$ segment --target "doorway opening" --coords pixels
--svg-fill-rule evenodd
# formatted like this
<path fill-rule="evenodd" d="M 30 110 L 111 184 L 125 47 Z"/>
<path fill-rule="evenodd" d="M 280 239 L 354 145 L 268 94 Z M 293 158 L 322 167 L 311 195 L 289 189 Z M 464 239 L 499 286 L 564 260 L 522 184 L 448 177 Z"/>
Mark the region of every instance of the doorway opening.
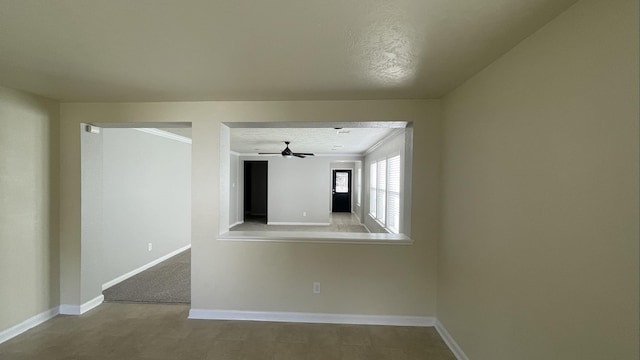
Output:
<path fill-rule="evenodd" d="M 254 223 L 267 224 L 268 218 L 268 161 L 244 161 L 244 223 Z"/>
<path fill-rule="evenodd" d="M 190 281 L 191 265 L 191 123 L 93 123 L 80 126 L 81 150 L 81 303 L 97 299 L 112 302 L 159 303 L 191 303 Z"/>
<path fill-rule="evenodd" d="M 332 213 L 341 212 L 351 213 L 351 205 L 352 197 L 351 193 L 352 174 L 352 170 L 332 170 Z"/>

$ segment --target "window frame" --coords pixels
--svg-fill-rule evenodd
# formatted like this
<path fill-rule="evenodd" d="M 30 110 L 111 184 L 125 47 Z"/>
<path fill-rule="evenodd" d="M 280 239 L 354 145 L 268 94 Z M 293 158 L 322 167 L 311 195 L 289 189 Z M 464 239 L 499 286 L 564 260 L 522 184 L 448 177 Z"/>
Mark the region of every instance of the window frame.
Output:
<path fill-rule="evenodd" d="M 400 221 L 402 209 L 402 183 L 403 179 L 402 168 L 402 155 L 398 152 L 394 151 L 369 162 L 369 210 L 368 215 L 389 233 L 396 234 L 400 234 Z M 390 215 L 389 206 L 389 193 L 391 192 L 389 184 L 390 174 L 389 159 L 398 158 L 398 190 L 396 195 L 398 203 L 397 210 L 398 216 L 395 227 L 389 225 L 389 219 Z M 384 184 L 382 190 L 379 186 L 380 178 L 380 164 L 384 163 Z M 378 199 L 382 194 L 382 200 Z M 382 212 L 379 208 L 381 204 Z"/>
<path fill-rule="evenodd" d="M 251 122 L 241 121 L 221 122 L 220 127 L 220 166 L 219 209 L 218 213 L 219 233 L 216 240 L 227 241 L 265 241 L 288 242 L 336 243 L 371 244 L 387 244 L 408 245 L 414 242 L 411 236 L 411 187 L 413 152 L 413 123 L 409 121 L 385 121 L 313 122 Z M 398 149 L 403 159 L 403 171 L 408 171 L 408 177 L 403 174 L 402 212 L 409 211 L 409 216 L 404 216 L 401 220 L 400 227 L 401 231 L 397 234 L 386 232 L 382 233 L 374 232 L 365 233 L 331 232 L 253 231 L 230 231 L 229 217 L 230 195 L 232 184 L 228 175 L 230 166 L 229 158 L 232 152 L 230 148 L 231 140 L 231 128 L 335 128 L 346 127 L 367 128 L 384 127 L 393 129 L 394 132 L 363 154 L 362 168 L 362 214 L 368 223 L 372 223 L 366 215 L 367 198 L 364 191 L 368 185 L 367 170 L 364 166 L 369 163 L 370 158 L 366 158 L 371 154 L 378 151 L 380 147 L 384 147 L 386 139 L 393 139 L 397 136 L 403 136 L 402 145 Z"/>

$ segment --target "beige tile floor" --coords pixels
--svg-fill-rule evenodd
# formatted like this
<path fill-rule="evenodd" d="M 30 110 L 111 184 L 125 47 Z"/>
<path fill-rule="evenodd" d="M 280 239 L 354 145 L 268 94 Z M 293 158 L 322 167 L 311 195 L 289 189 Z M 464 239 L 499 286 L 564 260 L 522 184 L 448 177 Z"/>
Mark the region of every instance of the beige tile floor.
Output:
<path fill-rule="evenodd" d="M 332 213 L 330 216 L 330 225 L 268 225 L 261 223 L 247 222 L 235 226 L 230 229 L 230 231 L 297 231 L 320 232 L 345 232 L 366 233 L 367 231 L 365 227 L 361 224 L 353 214 L 349 213 Z"/>
<path fill-rule="evenodd" d="M 69 360 L 100 359 L 147 359 L 266 360 L 305 359 L 328 360 L 336 359 L 353 360 L 376 360 L 380 359 L 399 360 L 456 360 L 434 328 L 378 326 L 312 324 L 236 321 L 194 320 L 187 319 L 189 307 L 185 305 L 159 305 L 106 303 L 81 316 L 58 316 L 0 345 L 0 359 L 6 360 L 23 359 Z"/>

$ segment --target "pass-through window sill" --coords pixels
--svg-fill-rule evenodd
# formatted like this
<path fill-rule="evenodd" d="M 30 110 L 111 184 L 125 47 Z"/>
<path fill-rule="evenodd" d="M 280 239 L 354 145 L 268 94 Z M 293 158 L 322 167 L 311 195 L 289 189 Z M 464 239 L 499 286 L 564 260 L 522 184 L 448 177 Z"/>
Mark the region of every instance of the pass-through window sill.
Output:
<path fill-rule="evenodd" d="M 413 245 L 413 240 L 407 236 L 402 234 L 374 233 L 325 232 L 284 231 L 229 231 L 219 235 L 217 240 L 230 241 L 256 241 L 279 242 L 310 243 L 358 244 L 379 245 Z"/>

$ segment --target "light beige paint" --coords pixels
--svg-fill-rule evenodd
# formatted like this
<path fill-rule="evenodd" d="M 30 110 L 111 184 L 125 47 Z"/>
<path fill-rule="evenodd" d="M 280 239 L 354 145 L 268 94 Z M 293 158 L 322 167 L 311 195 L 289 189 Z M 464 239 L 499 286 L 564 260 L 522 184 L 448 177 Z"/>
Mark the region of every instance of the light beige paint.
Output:
<path fill-rule="evenodd" d="M 578 3 L 443 99 L 444 132 L 443 165 L 443 239 L 439 245 L 438 318 L 472 360 L 535 359 L 638 359 L 638 306 L 639 302 L 638 233 L 638 143 L 639 125 L 638 0 L 587 0 Z"/>
<path fill-rule="evenodd" d="M 64 101 L 288 100 L 327 100 L 437 98 L 467 79 L 572 4 L 576 0 L 371 0 L 275 1 L 135 0 L 52 1 L 2 0 L 0 4 L 0 78 L 5 86 L 27 90 Z"/>
<path fill-rule="evenodd" d="M 65 268 L 61 278 L 64 303 L 79 304 L 79 294 L 80 198 L 79 123 L 84 122 L 192 122 L 193 132 L 192 159 L 192 308 L 273 311 L 290 311 L 359 314 L 435 316 L 436 278 L 436 244 L 439 226 L 439 138 L 440 124 L 439 101 L 420 101 L 325 101 L 295 102 L 191 102 L 179 103 L 61 104 L 61 156 L 65 159 L 61 176 L 61 258 Z M 218 241 L 219 157 L 220 123 L 239 121 L 336 121 L 414 120 L 415 151 L 419 154 L 419 166 L 414 166 L 413 182 L 422 185 L 414 189 L 413 207 L 415 244 L 411 246 L 240 242 Z M 322 295 L 312 295 L 312 281 L 322 281 Z"/>
<path fill-rule="evenodd" d="M 57 102 L 6 88 L 0 86 L 0 292 L 1 296 L 0 317 L 0 332 L 29 318 L 59 305 L 59 286 L 57 226 L 58 146 L 58 120 L 59 106 Z"/>

